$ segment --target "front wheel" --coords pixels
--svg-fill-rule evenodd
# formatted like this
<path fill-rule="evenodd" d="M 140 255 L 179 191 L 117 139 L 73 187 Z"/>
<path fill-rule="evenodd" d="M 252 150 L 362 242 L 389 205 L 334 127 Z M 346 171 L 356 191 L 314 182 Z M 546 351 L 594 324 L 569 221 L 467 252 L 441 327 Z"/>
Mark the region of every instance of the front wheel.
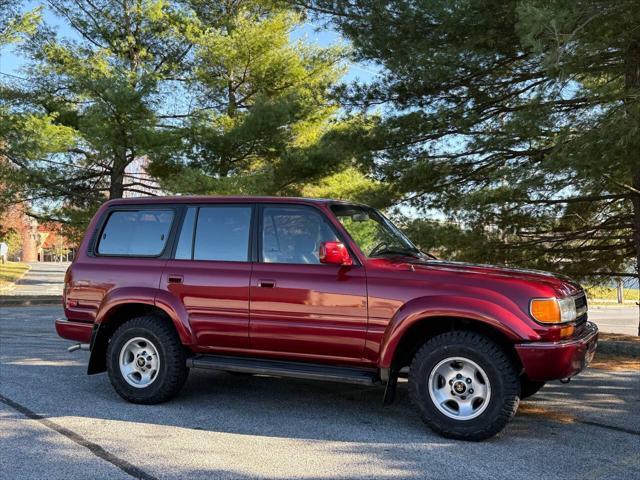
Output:
<path fill-rule="evenodd" d="M 478 441 L 491 437 L 501 431 L 515 414 L 519 403 L 520 385 L 516 369 L 501 347 L 490 339 L 478 333 L 467 331 L 453 331 L 436 336 L 428 340 L 416 353 L 409 372 L 409 384 L 411 399 L 418 409 L 424 422 L 432 429 L 443 436 L 457 439 Z"/>
<path fill-rule="evenodd" d="M 156 404 L 167 400 L 176 395 L 185 383 L 188 374 L 185 351 L 171 322 L 150 315 L 133 319 L 125 323 L 117 329 L 110 341 L 107 350 L 107 367 L 109 378 L 116 392 L 124 399 L 134 403 L 147 404 Z"/>

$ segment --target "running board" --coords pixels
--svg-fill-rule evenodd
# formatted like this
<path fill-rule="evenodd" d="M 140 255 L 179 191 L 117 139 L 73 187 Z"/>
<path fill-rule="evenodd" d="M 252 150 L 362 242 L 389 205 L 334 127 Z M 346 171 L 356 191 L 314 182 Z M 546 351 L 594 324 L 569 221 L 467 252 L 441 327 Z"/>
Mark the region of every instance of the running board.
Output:
<path fill-rule="evenodd" d="M 380 383 L 377 369 L 368 369 L 299 362 L 293 362 L 267 359 L 210 355 L 197 355 L 187 359 L 187 366 L 191 368 L 197 368 L 247 373 L 304 379 L 320 380 L 344 383 L 367 385 L 374 385 Z"/>

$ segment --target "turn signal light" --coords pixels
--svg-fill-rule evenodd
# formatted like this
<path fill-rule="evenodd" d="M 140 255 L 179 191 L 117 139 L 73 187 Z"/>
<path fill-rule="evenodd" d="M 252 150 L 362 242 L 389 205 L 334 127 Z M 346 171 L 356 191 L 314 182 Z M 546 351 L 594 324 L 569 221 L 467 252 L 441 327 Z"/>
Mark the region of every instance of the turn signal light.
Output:
<path fill-rule="evenodd" d="M 530 305 L 530 311 L 533 318 L 542 323 L 561 323 L 561 314 L 559 304 L 555 298 L 551 298 L 549 299 L 532 299 Z"/>
<path fill-rule="evenodd" d="M 574 326 L 567 326 L 560 329 L 560 338 L 565 338 L 570 336 L 574 334 L 575 328 Z"/>

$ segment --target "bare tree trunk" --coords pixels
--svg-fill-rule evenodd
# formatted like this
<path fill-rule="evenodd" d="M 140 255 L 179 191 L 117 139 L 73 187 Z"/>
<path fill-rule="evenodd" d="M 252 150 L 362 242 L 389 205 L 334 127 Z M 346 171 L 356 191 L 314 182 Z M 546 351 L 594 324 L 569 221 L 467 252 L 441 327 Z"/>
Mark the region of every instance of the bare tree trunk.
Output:
<path fill-rule="evenodd" d="M 115 161 L 111 172 L 110 181 L 109 198 L 112 199 L 122 198 L 124 191 L 124 176 L 126 165 L 126 163 L 123 165 Z"/>

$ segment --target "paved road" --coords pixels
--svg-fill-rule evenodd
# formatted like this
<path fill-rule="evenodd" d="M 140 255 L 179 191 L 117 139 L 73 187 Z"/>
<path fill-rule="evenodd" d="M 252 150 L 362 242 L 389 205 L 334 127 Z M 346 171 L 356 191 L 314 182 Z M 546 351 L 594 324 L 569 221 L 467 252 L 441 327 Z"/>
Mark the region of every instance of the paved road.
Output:
<path fill-rule="evenodd" d="M 62 295 L 63 289 L 64 275 L 69 265 L 69 262 L 35 262 L 29 264 L 31 268 L 25 275 L 15 286 L 12 290 L 3 293 L 3 295 L 12 296 L 27 296 L 50 295 Z"/>
<path fill-rule="evenodd" d="M 631 306 L 618 307 L 616 306 L 591 306 L 589 309 L 589 319 L 597 324 L 600 330 L 604 332 L 625 334 L 630 335 L 637 335 L 638 331 L 639 315 L 639 308 Z"/>
<path fill-rule="evenodd" d="M 155 406 L 137 406 L 124 402 L 114 393 L 105 375 L 85 376 L 87 352 L 66 353 L 67 343 L 55 336 L 51 320 L 62 312 L 57 307 L 6 308 L 0 311 L 0 469 L 3 478 L 40 479 L 114 479 L 309 478 L 372 478 L 381 479 L 414 478 L 453 479 L 468 478 L 517 479 L 635 479 L 640 465 L 640 372 L 589 370 L 567 385 L 552 383 L 531 401 L 523 402 L 519 414 L 502 436 L 482 443 L 467 443 L 442 439 L 425 428 L 408 402 L 406 384 L 401 384 L 397 402 L 389 407 L 381 407 L 382 389 L 261 377 L 242 378 L 222 373 L 193 371 L 182 394 L 172 402 Z"/>

